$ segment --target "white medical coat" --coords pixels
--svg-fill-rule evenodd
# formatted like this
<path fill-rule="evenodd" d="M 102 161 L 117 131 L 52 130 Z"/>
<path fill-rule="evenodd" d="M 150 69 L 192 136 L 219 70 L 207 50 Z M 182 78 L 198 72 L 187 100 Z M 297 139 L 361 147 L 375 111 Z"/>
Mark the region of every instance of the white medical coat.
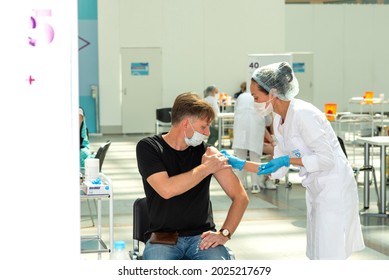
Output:
<path fill-rule="evenodd" d="M 263 150 L 265 127 L 265 118 L 261 116 L 255 111 L 254 106 L 254 99 L 249 91 L 244 93 L 240 94 L 236 101 L 234 109 L 234 132 L 233 149 L 242 149 L 252 151 L 258 154 L 258 155 L 262 155 Z"/>
<path fill-rule="evenodd" d="M 209 95 L 204 99 L 213 107 L 215 113 L 215 117 L 216 119 L 219 113 L 220 113 L 220 109 L 219 105 L 215 96 Z"/>
<path fill-rule="evenodd" d="M 330 124 L 323 113 L 311 104 L 301 100 L 296 99 L 291 101 L 286 115 L 285 122 L 281 125 L 281 117 L 275 113 L 273 125 L 276 142 L 274 153 L 275 158 L 286 155 L 293 157 L 301 157 L 304 167 L 300 168 L 299 176 L 304 177 L 302 184 L 306 189 L 307 219 L 307 249 L 306 253 L 309 259 L 346 259 L 352 252 L 365 248 L 359 218 L 359 203 L 357 186 L 352 169 L 340 146 L 338 139 Z M 272 174 L 272 178 L 280 178 L 284 176 L 288 169 L 284 167 Z"/>

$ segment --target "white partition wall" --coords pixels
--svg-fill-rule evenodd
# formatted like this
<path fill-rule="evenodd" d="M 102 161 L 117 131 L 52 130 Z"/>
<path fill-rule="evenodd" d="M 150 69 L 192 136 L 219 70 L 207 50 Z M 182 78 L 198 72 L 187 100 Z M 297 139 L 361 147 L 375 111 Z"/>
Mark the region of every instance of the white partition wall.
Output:
<path fill-rule="evenodd" d="M 247 77 L 246 79 L 247 85 L 250 85 L 253 72 L 258 68 L 270 64 L 285 61 L 289 63 L 292 67 L 297 78 L 299 82 L 299 93 L 296 98 L 302 99 L 309 102 L 313 102 L 313 96 L 314 98 L 313 89 L 313 53 L 307 52 L 300 52 L 298 53 L 289 53 L 267 54 L 249 54 L 247 64 Z"/>
<path fill-rule="evenodd" d="M 247 68 L 248 70 L 246 79 L 247 87 L 249 90 L 252 75 L 253 73 L 256 69 L 269 64 L 285 61 L 292 65 L 292 55 L 287 53 L 281 53 L 277 54 L 250 54 L 248 55 Z"/>
<path fill-rule="evenodd" d="M 299 83 L 299 93 L 296 98 L 304 100 L 313 104 L 314 100 L 314 70 L 313 72 L 314 66 L 314 59 L 313 61 L 314 54 L 310 52 L 299 52 L 297 53 L 292 53 L 292 61 L 293 59 L 292 65 L 294 72 Z"/>
<path fill-rule="evenodd" d="M 63 276 L 69 274 L 63 268 L 63 260 L 67 259 L 67 267 L 79 253 L 79 178 L 78 101 L 77 44 L 77 0 L 61 1 L 51 0 L 14 0 L 1 3 L 2 16 L 0 18 L 1 43 L 0 62 L 1 77 L 0 90 L 1 154 L 3 198 L 0 207 L 2 229 L 0 235 L 2 242 L 2 251 L 7 264 L 2 266 L 2 272 L 9 270 L 8 278 L 18 277 L 37 278 L 58 278 L 56 271 Z"/>
<path fill-rule="evenodd" d="M 286 52 L 312 52 L 314 56 L 314 104 L 320 109 L 324 108 L 324 103 L 337 103 L 339 111 L 357 111 L 361 109 L 349 103 L 350 97 L 362 97 L 365 91 L 373 91 L 378 95 L 383 92 L 387 100 L 389 96 L 389 67 L 389 58 L 387 54 L 389 47 L 389 40 L 387 29 L 389 25 L 389 5 L 350 5 L 346 4 L 332 5 L 294 5 L 288 4 L 286 8 Z M 389 111 L 389 106 L 386 106 L 385 111 Z"/>

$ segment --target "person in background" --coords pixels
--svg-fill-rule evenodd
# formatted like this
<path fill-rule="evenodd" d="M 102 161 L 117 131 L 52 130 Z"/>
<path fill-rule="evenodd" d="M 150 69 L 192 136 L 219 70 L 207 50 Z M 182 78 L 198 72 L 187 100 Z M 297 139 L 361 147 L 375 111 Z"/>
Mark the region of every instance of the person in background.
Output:
<path fill-rule="evenodd" d="M 326 260 L 347 259 L 353 252 L 361 250 L 365 247 L 359 217 L 359 203 L 357 186 L 353 171 L 341 147 L 337 137 L 330 123 L 324 113 L 310 103 L 295 98 L 299 91 L 299 85 L 291 67 L 286 61 L 263 66 L 253 72 L 250 89 L 256 103 L 258 112 L 264 115 L 274 113 L 273 129 L 276 141 L 274 152 L 274 159 L 263 165 L 233 157 L 224 152 L 233 167 L 250 171 L 262 175 L 269 175 L 273 178 L 282 178 L 287 172 L 291 164 L 299 167 L 299 175 L 303 177 L 302 184 L 306 189 L 307 223 L 307 243 L 306 254 L 309 259 L 316 260 Z"/>
<path fill-rule="evenodd" d="M 137 143 L 136 154 L 139 171 L 142 177 L 150 218 L 150 229 L 145 235 L 151 239 L 146 242 L 143 259 L 157 259 L 224 260 L 229 259 L 229 254 L 224 245 L 231 237 L 240 223 L 244 212 L 248 204 L 248 197 L 241 183 L 227 163 L 227 159 L 214 147 L 208 145 L 203 141 L 210 132 L 209 128 L 214 118 L 214 111 L 210 105 L 196 93 L 190 92 L 178 95 L 172 107 L 172 126 L 168 132 L 144 138 Z M 213 217 L 212 205 L 210 198 L 210 183 L 213 175 L 231 201 L 231 206 L 221 227 L 217 232 Z M 161 244 L 163 240 L 158 239 L 162 235 L 167 235 L 171 245 Z"/>
<path fill-rule="evenodd" d="M 207 143 L 213 146 L 215 146 L 216 141 L 218 141 L 218 128 L 216 122 L 217 124 L 217 117 L 220 112 L 220 107 L 215 96 L 218 92 L 218 88 L 214 85 L 209 85 L 204 91 L 204 97 L 207 102 L 211 105 L 213 109 L 215 114 L 215 118 L 210 127 L 210 134 L 208 138 Z"/>
<path fill-rule="evenodd" d="M 265 136 L 263 148 L 263 154 L 267 155 L 272 159 L 274 155 L 274 147 L 276 144 L 273 137 L 272 128 L 271 128 L 273 120 L 272 116 L 268 115 L 270 116 L 265 116 L 265 128 L 267 131 L 268 132 L 265 131 Z M 269 137 L 265 137 L 267 133 L 271 135 L 273 139 L 269 139 Z"/>
<path fill-rule="evenodd" d="M 234 138 L 232 147 L 235 155 L 239 158 L 246 158 L 248 154 L 250 161 L 260 162 L 264 149 L 264 139 L 266 138 L 269 142 L 274 144 L 273 138 L 266 128 L 266 124 L 265 117 L 267 120 L 267 124 L 271 123 L 272 119 L 271 116 L 261 116 L 256 113 L 254 106 L 254 99 L 250 92 L 245 92 L 240 95 L 235 104 L 234 125 Z M 251 193 L 259 193 L 261 188 L 276 189 L 276 186 L 272 180 L 266 176 L 253 173 L 251 173 Z M 245 182 L 246 173 L 244 170 L 238 171 L 237 170 L 237 175 L 242 182 Z"/>
<path fill-rule="evenodd" d="M 240 85 L 240 91 L 234 94 L 233 97 L 234 99 L 238 99 L 238 98 L 242 93 L 246 92 L 247 87 L 246 82 L 242 82 Z"/>
<path fill-rule="evenodd" d="M 85 117 L 84 111 L 80 106 L 79 111 L 79 117 L 80 137 L 80 167 L 84 169 L 84 163 L 85 159 L 91 156 L 88 134 Z"/>

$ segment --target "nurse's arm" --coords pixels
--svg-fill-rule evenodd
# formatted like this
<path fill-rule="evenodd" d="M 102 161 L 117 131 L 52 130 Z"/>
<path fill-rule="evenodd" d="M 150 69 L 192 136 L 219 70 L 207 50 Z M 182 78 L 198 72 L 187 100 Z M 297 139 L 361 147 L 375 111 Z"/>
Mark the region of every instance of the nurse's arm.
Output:
<path fill-rule="evenodd" d="M 304 166 L 303 161 L 302 163 L 302 158 L 290 158 L 290 163 L 291 165 L 300 166 Z"/>
<path fill-rule="evenodd" d="M 261 163 L 259 163 L 251 161 L 246 161 L 245 165 L 243 167 L 244 170 L 249 171 L 247 172 L 257 173 L 258 171 L 259 166 L 261 166 Z"/>
<path fill-rule="evenodd" d="M 256 173 L 257 173 L 259 169 L 258 169 L 261 164 L 262 163 L 259 163 L 251 161 L 246 161 L 245 166 L 244 164 L 243 169 L 249 172 Z M 290 158 L 290 163 L 291 165 L 300 166 L 304 166 L 304 165 L 301 158 Z M 263 164 L 265 164 L 264 162 Z"/>

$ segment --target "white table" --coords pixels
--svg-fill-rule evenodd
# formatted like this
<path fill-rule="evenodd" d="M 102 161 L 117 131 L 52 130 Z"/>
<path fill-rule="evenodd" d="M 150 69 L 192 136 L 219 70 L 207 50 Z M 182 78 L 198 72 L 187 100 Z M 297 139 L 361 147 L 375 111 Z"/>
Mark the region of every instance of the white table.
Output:
<path fill-rule="evenodd" d="M 217 115 L 218 119 L 218 149 L 220 150 L 222 147 L 222 137 L 224 133 L 224 128 L 226 128 L 225 123 L 226 121 L 230 121 L 232 123 L 232 127 L 233 127 L 234 115 L 234 113 L 230 112 L 228 113 L 220 113 Z M 229 128 L 231 126 L 230 124 Z"/>
<path fill-rule="evenodd" d="M 102 173 L 100 173 L 99 177 L 110 186 L 109 193 L 107 194 L 90 195 L 82 194 L 80 195 L 80 199 L 97 199 L 97 234 L 90 236 L 81 236 L 81 253 L 98 253 L 99 259 L 101 258 L 101 253 L 107 252 L 108 254 L 113 248 L 114 239 L 113 232 L 113 197 L 112 182 L 107 176 Z M 105 243 L 102 239 L 102 230 L 101 219 L 102 221 L 101 212 L 101 199 L 109 199 L 109 247 L 107 247 Z"/>
<path fill-rule="evenodd" d="M 374 136 L 372 137 L 361 137 L 357 139 L 357 141 L 364 144 L 364 166 L 369 166 L 370 165 L 369 161 L 370 157 L 370 146 L 380 146 L 380 189 L 379 196 L 378 216 L 383 216 L 387 217 L 386 210 L 386 149 L 389 145 L 389 136 Z M 365 172 L 364 177 L 364 207 L 365 209 L 369 208 L 369 172 Z"/>

